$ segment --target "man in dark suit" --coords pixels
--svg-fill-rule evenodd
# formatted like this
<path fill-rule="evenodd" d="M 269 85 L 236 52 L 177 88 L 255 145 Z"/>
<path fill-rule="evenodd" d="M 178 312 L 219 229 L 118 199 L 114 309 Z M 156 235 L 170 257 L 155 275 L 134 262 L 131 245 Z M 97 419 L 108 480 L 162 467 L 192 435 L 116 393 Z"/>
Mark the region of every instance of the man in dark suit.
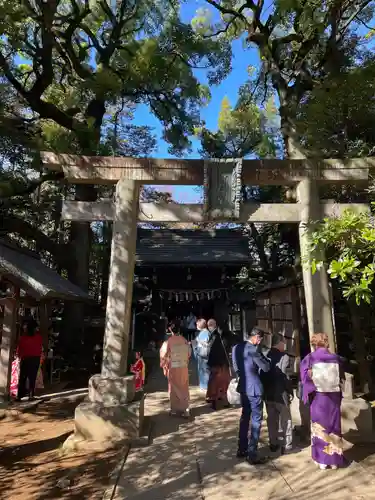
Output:
<path fill-rule="evenodd" d="M 232 356 L 234 369 L 239 378 L 238 391 L 241 396 L 242 413 L 240 418 L 239 437 L 237 456 L 239 458 L 246 458 L 249 463 L 253 465 L 264 463 L 265 459 L 259 458 L 257 453 L 263 414 L 263 385 L 260 376 L 260 371 L 267 372 L 270 370 L 270 361 L 260 352 L 260 345 L 264 336 L 264 332 L 255 326 L 250 333 L 247 341 L 242 342 L 233 347 Z M 249 437 L 250 419 L 251 421 L 251 432 Z"/>

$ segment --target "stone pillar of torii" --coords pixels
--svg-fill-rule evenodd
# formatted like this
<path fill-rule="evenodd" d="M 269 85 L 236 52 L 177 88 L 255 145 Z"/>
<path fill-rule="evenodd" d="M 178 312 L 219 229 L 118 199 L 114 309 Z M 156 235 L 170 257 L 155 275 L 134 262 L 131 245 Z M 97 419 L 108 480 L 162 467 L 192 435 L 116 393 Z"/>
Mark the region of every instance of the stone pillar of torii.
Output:
<path fill-rule="evenodd" d="M 318 188 L 322 183 L 339 184 L 367 184 L 370 170 L 375 167 L 375 158 L 340 160 L 182 160 L 143 159 L 108 157 L 90 157 L 42 153 L 43 164 L 51 169 L 62 170 L 66 179 L 71 183 L 104 184 L 116 184 L 115 200 L 102 200 L 95 202 L 83 202 L 67 201 L 63 203 L 62 216 L 65 220 L 88 221 L 113 221 L 113 233 L 105 329 L 102 377 L 122 377 L 126 374 L 136 247 L 137 222 L 202 222 L 206 221 L 248 223 L 298 223 L 302 262 L 309 262 L 309 224 L 330 216 L 339 215 L 348 208 L 358 211 L 369 210 L 367 204 L 338 204 L 319 200 Z M 326 272 L 323 268 L 312 274 L 308 265 L 303 265 L 303 277 L 309 333 L 324 332 L 329 336 L 331 348 L 336 346 L 330 289 Z M 204 185 L 204 204 L 150 203 L 139 203 L 139 188 L 143 184 L 184 185 Z M 240 193 L 244 185 L 256 186 L 269 185 L 296 186 L 297 203 L 254 203 L 241 201 Z"/>

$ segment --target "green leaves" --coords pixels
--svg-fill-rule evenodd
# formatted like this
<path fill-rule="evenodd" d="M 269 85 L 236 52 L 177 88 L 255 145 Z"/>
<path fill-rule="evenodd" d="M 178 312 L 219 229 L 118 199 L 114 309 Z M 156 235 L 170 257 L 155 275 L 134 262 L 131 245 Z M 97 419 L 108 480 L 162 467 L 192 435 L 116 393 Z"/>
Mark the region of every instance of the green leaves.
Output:
<path fill-rule="evenodd" d="M 25 109 L 31 110 L 43 120 L 51 120 L 74 135 L 83 152 L 97 153 L 101 124 L 109 106 L 120 106 L 123 99 L 148 106 L 164 126 L 164 137 L 171 145 L 171 150 L 179 154 L 190 145 L 189 137 L 199 122 L 200 107 L 208 102 L 209 90 L 200 85 L 195 73 L 196 68 L 205 68 L 210 84 L 218 83 L 230 72 L 231 46 L 224 40 L 209 40 L 179 18 L 179 2 L 168 0 L 121 0 L 117 2 L 64 0 L 59 2 L 25 2 L 17 0 L 11 3 L 0 0 L 0 23 L 3 35 L 0 41 L 0 72 L 10 83 L 23 101 Z"/>
<path fill-rule="evenodd" d="M 341 217 L 326 219 L 318 225 L 312 235 L 312 242 L 311 247 L 313 258 L 311 265 L 311 271 L 315 274 L 317 267 L 324 264 L 320 257 L 322 249 L 324 252 L 330 278 L 338 281 L 342 288 L 344 298 L 354 298 L 358 305 L 362 302 L 370 303 L 372 297 L 375 272 L 375 228 L 371 214 L 366 212 L 358 213 L 348 209 Z"/>
<path fill-rule="evenodd" d="M 251 154 L 255 154 L 263 158 L 270 156 L 275 156 L 275 144 L 273 135 L 267 130 L 267 126 L 273 118 L 272 111 L 272 106 L 268 105 L 266 110 L 261 109 L 255 102 L 250 93 L 247 93 L 243 90 L 235 107 L 233 108 L 227 96 L 222 100 L 220 112 L 218 118 L 218 126 L 217 131 L 213 132 L 203 127 L 199 130 L 198 134 L 201 139 L 202 149 L 201 151 L 204 156 L 209 156 L 218 158 L 227 157 L 245 157 Z"/>
<path fill-rule="evenodd" d="M 298 108 L 296 125 L 303 142 L 312 155 L 322 157 L 359 157 L 372 155 L 372 150 L 375 145 L 375 135 L 372 124 L 375 118 L 375 105 L 373 98 L 375 87 L 375 63 L 372 55 L 366 55 L 361 62 L 360 66 L 356 67 L 350 60 L 353 49 L 350 44 L 342 51 L 347 59 L 348 69 L 342 64 L 341 70 L 333 76 L 327 78 L 326 82 L 313 90 Z"/>
<path fill-rule="evenodd" d="M 343 281 L 345 281 L 351 273 L 354 273 L 360 265 L 360 261 L 356 260 L 352 257 L 345 258 L 341 258 L 338 260 L 332 260 L 328 269 L 328 272 L 332 279 L 339 278 Z"/>

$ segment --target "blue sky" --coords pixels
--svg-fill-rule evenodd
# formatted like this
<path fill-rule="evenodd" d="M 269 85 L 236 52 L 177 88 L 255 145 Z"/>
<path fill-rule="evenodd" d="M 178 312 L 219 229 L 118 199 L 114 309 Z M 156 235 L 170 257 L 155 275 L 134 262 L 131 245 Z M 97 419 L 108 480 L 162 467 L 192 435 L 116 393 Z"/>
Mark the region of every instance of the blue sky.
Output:
<path fill-rule="evenodd" d="M 241 40 L 233 43 L 233 52 L 234 56 L 232 64 L 232 71 L 225 81 L 218 86 L 211 88 L 211 100 L 207 107 L 203 108 L 201 112 L 202 119 L 206 122 L 206 126 L 211 129 L 216 129 L 219 112 L 222 100 L 227 95 L 232 105 L 236 104 L 238 89 L 248 78 L 247 68 L 250 66 L 257 66 L 259 62 L 257 49 L 244 50 Z M 168 151 L 168 144 L 161 139 L 161 134 L 162 128 L 159 121 L 152 114 L 147 106 L 140 106 L 135 113 L 135 119 L 134 123 L 138 125 L 148 125 L 154 128 L 155 133 L 158 137 L 158 149 L 154 156 L 160 158 L 170 158 Z M 193 186 L 158 186 L 158 189 L 172 192 L 173 196 L 176 201 L 188 203 L 194 203 L 199 202 L 200 194 Z M 200 0 L 190 0 L 183 4 L 181 10 L 181 16 L 185 22 L 189 22 L 195 15 L 196 10 L 201 7 L 207 7 L 207 3 Z M 193 141 L 193 153 L 184 155 L 187 158 L 199 157 L 198 152 L 199 145 L 198 141 Z M 205 82 L 205 71 L 196 72 L 199 77 L 200 81 Z"/>

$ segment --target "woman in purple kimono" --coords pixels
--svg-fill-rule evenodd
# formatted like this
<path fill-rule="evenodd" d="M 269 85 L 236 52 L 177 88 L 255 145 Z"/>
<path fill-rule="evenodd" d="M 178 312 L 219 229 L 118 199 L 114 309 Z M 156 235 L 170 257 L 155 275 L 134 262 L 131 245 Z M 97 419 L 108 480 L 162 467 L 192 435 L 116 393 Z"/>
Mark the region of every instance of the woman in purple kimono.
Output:
<path fill-rule="evenodd" d="M 343 448 L 341 428 L 341 410 L 342 392 L 341 387 L 344 376 L 341 357 L 329 351 L 328 336 L 322 333 L 313 334 L 311 342 L 314 351 L 309 354 L 302 360 L 300 369 L 303 395 L 304 402 L 310 404 L 312 459 L 322 469 L 343 467 L 345 463 Z"/>

